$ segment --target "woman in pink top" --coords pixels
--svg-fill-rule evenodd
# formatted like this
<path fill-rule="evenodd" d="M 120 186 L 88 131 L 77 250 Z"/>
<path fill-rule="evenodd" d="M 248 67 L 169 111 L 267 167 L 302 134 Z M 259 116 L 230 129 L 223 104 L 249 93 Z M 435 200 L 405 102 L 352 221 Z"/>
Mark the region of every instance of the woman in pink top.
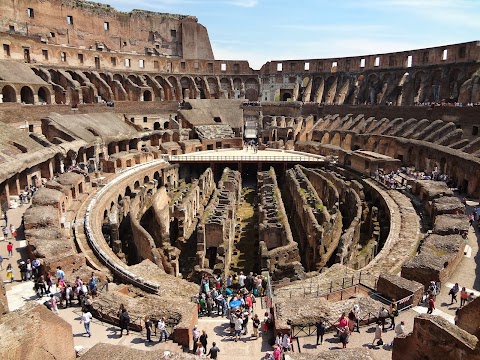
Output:
<path fill-rule="evenodd" d="M 275 360 L 281 360 L 281 350 L 280 346 L 276 346 L 273 353 L 274 359 Z"/>
<path fill-rule="evenodd" d="M 338 328 L 343 328 L 348 325 L 348 320 L 345 313 L 342 313 L 342 314 L 338 321 L 339 321 Z"/>

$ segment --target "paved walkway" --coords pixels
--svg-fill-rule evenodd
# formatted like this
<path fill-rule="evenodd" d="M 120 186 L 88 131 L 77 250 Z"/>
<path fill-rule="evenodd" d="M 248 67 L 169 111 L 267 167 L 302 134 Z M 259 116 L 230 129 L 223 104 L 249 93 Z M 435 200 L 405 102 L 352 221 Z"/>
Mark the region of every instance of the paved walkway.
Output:
<path fill-rule="evenodd" d="M 313 162 L 320 163 L 324 162 L 326 158 L 324 156 L 314 155 L 307 153 L 295 151 L 289 151 L 277 149 L 261 150 L 254 152 L 253 150 L 241 149 L 219 149 L 179 155 L 172 155 L 168 156 L 168 161 L 179 162 L 206 161 L 244 161 L 259 162 L 263 161 L 272 162 Z"/>

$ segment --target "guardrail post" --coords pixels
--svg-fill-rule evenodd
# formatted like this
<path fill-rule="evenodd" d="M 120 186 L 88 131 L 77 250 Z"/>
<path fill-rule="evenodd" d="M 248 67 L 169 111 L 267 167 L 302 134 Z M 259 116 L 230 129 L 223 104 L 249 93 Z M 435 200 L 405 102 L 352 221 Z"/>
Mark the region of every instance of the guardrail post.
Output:
<path fill-rule="evenodd" d="M 332 291 L 333 283 L 331 280 L 330 289 L 330 293 Z"/>
<path fill-rule="evenodd" d="M 361 283 L 362 272 L 360 270 L 359 279 L 359 283 Z"/>
<path fill-rule="evenodd" d="M 342 288 L 346 287 L 345 286 L 345 278 L 343 278 L 342 281 Z"/>

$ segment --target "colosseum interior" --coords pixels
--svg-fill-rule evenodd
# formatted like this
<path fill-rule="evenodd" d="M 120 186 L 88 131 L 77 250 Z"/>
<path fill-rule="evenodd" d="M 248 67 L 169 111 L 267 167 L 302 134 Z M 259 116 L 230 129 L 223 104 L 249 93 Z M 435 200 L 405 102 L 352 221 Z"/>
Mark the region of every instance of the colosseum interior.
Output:
<path fill-rule="evenodd" d="M 208 326 L 195 301 L 201 278 L 225 277 L 239 271 L 263 276 L 263 294 L 258 294 L 256 310 L 262 319 L 267 311 L 274 324 L 259 342 L 243 343 L 244 351 L 222 338 L 221 359 L 237 359 L 229 350 L 243 354 L 238 359 L 258 359 L 271 347 L 268 341 L 278 333 L 290 333 L 295 351 L 287 353 L 290 359 L 480 359 L 480 298 L 457 310 L 455 324 L 441 316 L 414 313 L 431 281 L 447 283 L 466 260 L 466 253 L 479 248 L 467 218 L 480 197 L 480 41 L 400 52 L 341 58 L 269 61 L 254 71 L 247 61 L 215 60 L 206 28 L 193 16 L 140 11 L 120 12 L 107 5 L 75 0 L 0 1 L 0 137 L 2 225 L 8 228 L 0 248 L 4 266 L 13 262 L 15 283 L 1 281 L 0 298 L 1 359 L 127 359 L 138 357 L 161 359 L 195 359 L 191 353 L 193 325 Z M 109 342 L 105 333 L 81 350 L 73 327 L 82 313 L 74 315 L 61 307 L 59 317 L 32 299 L 18 310 L 10 301 L 21 284 L 18 266 L 22 260 L 40 259 L 39 277 L 63 268 L 67 280 L 88 280 L 93 272 L 100 283 L 90 311 L 97 322 L 118 328 L 117 310 L 122 303 L 130 313 L 132 333 L 145 338 L 144 316 L 167 319 L 171 332 L 169 347 L 134 347 L 129 343 Z M 322 320 L 333 338 L 336 320 L 356 303 L 362 309 L 361 330 L 375 325 L 379 307 L 394 303 L 412 326 L 379 356 L 375 348 L 360 345 L 347 349 L 309 346 L 306 337 L 316 334 L 315 324 Z M 14 241 L 15 255 L 7 260 L 6 242 Z M 472 285 L 480 291 L 478 264 Z M 15 239 L 7 233 L 13 223 L 19 229 Z"/>

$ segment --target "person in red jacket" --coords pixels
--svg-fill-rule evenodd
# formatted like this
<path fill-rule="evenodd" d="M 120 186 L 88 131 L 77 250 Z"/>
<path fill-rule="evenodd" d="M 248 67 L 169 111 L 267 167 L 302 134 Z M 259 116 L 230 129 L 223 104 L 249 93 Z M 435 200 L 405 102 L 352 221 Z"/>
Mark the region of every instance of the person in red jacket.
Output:
<path fill-rule="evenodd" d="M 432 314 L 432 313 L 435 308 L 434 298 L 432 294 L 430 294 L 428 305 L 428 309 L 427 314 Z"/>

